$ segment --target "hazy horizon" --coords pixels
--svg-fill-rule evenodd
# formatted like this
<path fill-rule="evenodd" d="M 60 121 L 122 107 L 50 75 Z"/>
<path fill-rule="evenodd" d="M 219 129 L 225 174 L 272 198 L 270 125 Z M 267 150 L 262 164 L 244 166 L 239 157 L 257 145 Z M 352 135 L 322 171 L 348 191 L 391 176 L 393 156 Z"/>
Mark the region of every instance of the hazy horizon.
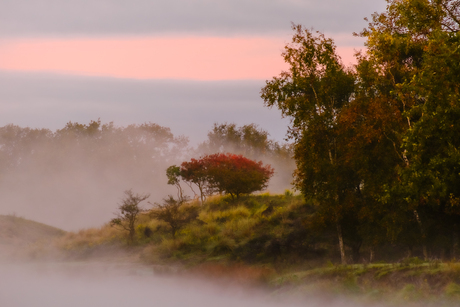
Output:
<path fill-rule="evenodd" d="M 352 36 L 368 25 L 363 19 L 376 11 L 383 11 L 386 3 L 382 0 L 321 1 L 317 0 L 301 1 L 234 1 L 224 0 L 212 2 L 201 0 L 152 1 L 138 0 L 129 2 L 93 1 L 88 0 L 59 2 L 47 0 L 25 4 L 17 1 L 3 0 L 0 13 L 0 86 L 0 127 L 9 124 L 54 129 L 61 127 L 68 121 L 85 123 L 100 118 L 104 122 L 114 121 L 118 125 L 138 124 L 151 122 L 170 127 L 176 135 L 185 134 L 195 144 L 205 140 L 207 130 L 215 121 L 242 124 L 255 123 L 266 129 L 277 142 L 284 138 L 289 121 L 281 118 L 279 111 L 266 109 L 258 93 L 265 83 L 286 68 L 281 53 L 286 43 L 290 42 L 292 34 L 291 23 L 299 23 L 323 32 L 334 38 L 345 64 L 353 62 L 353 51 L 364 48 L 364 39 Z"/>

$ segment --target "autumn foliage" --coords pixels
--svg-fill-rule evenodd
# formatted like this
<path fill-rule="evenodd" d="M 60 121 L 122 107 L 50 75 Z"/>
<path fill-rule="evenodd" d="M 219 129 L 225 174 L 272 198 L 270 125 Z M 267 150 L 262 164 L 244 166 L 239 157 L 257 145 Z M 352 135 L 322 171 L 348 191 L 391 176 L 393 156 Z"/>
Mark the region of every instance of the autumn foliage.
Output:
<path fill-rule="evenodd" d="M 226 193 L 237 198 L 242 194 L 247 194 L 265 189 L 271 176 L 275 173 L 272 167 L 269 165 L 264 166 L 261 161 L 257 162 L 246 158 L 241 155 L 219 153 L 221 154 L 208 155 L 202 158 L 207 165 L 208 180 L 211 187 L 221 193 Z"/>
<path fill-rule="evenodd" d="M 261 161 L 257 162 L 244 157 L 245 156 L 228 153 L 215 153 L 217 154 L 206 155 L 199 158 L 201 159 L 192 159 L 187 162 L 183 162 L 180 167 L 180 177 L 191 186 L 193 184 L 198 187 L 202 202 L 206 195 L 211 195 L 215 193 L 223 193 L 228 194 L 233 198 L 237 198 L 243 194 L 249 194 L 253 192 L 262 190 L 267 187 L 269 179 L 273 176 L 274 172 L 273 168 L 269 165 L 264 165 Z"/>
<path fill-rule="evenodd" d="M 316 222 L 335 231 L 343 263 L 347 263 L 346 249 L 351 250 L 353 261 L 358 262 L 362 260 L 361 250 L 366 249 L 372 261 L 375 249 L 389 242 L 407 246 L 409 256 L 414 253 L 424 258 L 449 256 L 456 259 L 460 251 L 458 240 L 460 233 L 460 127 L 459 123 L 460 115 L 460 0 L 413 0 L 409 1 L 389 0 L 385 13 L 373 13 L 367 28 L 355 35 L 366 39 L 366 50 L 356 53 L 356 65 L 346 67 L 337 52 L 335 43 L 324 34 L 293 24 L 294 34 L 291 43 L 287 44 L 282 55 L 289 68 L 267 82 L 260 94 L 267 107 L 276 107 L 292 121 L 288 137 L 294 141 L 294 156 L 297 167 L 294 176 L 295 187 L 306 197 L 317 202 Z"/>

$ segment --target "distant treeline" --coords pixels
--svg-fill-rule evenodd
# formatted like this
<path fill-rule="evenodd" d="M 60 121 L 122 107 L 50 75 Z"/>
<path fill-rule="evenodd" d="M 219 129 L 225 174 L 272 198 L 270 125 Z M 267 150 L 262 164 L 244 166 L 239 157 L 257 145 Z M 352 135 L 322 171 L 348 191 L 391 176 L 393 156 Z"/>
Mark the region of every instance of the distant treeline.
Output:
<path fill-rule="evenodd" d="M 15 212 L 30 218 L 69 230 L 83 227 L 96 226 L 110 219 L 124 190 L 131 188 L 138 192 L 151 194 L 153 199 L 158 201 L 170 194 L 175 193 L 174 189 L 167 185 L 166 170 L 169 165 L 180 163 L 187 159 L 209 153 L 228 152 L 239 154 L 271 164 L 277 172 L 271 187 L 282 191 L 290 186 L 292 172 L 294 168 L 291 147 L 270 140 L 267 132 L 253 124 L 238 127 L 233 124 L 216 124 L 209 133 L 208 140 L 194 148 L 189 145 L 186 136 L 174 136 L 170 129 L 153 123 L 117 127 L 112 123 L 104 124 L 98 119 L 87 124 L 72 122 L 67 123 L 64 128 L 54 131 L 9 125 L 0 128 L 0 200 L 4 204 L 2 209 L 4 214 Z"/>
<path fill-rule="evenodd" d="M 407 253 L 428 258 L 459 258 L 458 240 L 460 223 L 460 2 L 452 0 L 427 1 L 423 0 L 405 1 L 389 0 L 386 12 L 373 14 L 369 26 L 357 35 L 366 39 L 366 50 L 356 53 L 357 65 L 345 67 L 337 54 L 334 42 L 320 33 L 293 24 L 294 35 L 291 43 L 286 45 L 283 56 L 290 69 L 266 83 L 261 93 L 266 105 L 278 107 L 284 115 L 293 119 L 289 135 L 294 142 L 294 154 L 297 165 L 295 184 L 307 199 L 314 200 L 317 206 L 316 221 L 337 234 L 337 242 L 341 249 L 343 262 L 347 261 L 346 246 L 351 249 L 354 262 L 361 259 L 360 252 L 364 247 L 371 252 L 383 246 L 399 245 L 407 247 Z"/>

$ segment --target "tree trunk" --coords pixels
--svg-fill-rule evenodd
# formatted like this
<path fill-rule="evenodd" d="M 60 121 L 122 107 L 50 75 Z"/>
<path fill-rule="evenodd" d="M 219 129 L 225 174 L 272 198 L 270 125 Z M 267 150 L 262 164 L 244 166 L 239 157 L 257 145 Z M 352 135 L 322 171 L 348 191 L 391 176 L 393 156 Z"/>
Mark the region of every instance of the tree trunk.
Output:
<path fill-rule="evenodd" d="M 344 247 L 342 231 L 340 223 L 337 220 L 336 222 L 337 230 L 339 243 L 339 247 L 341 256 L 341 261 L 342 265 L 346 265 L 347 264 Z"/>
<path fill-rule="evenodd" d="M 456 224 L 454 224 L 452 236 L 452 250 L 451 257 L 452 259 L 456 259 L 457 258 L 458 244 L 458 225 Z"/>
<path fill-rule="evenodd" d="M 372 247 L 370 248 L 369 263 L 372 263 L 374 258 L 374 248 Z"/>
<path fill-rule="evenodd" d="M 355 264 L 360 262 L 360 246 L 357 246 L 353 245 L 352 247 L 352 251 L 353 263 L 355 263 Z"/>
<path fill-rule="evenodd" d="M 425 260 L 429 259 L 428 258 L 428 256 L 427 249 L 425 239 L 425 234 L 421 220 L 417 211 L 418 210 L 414 210 L 414 214 L 418 224 L 419 224 L 420 229 L 422 237 L 422 248 L 424 259 Z"/>
<path fill-rule="evenodd" d="M 200 193 L 201 206 L 202 205 L 204 204 L 204 196 L 203 187 L 200 185 L 198 185 Z"/>
<path fill-rule="evenodd" d="M 361 259 L 360 258 L 360 251 L 361 243 L 355 243 L 350 247 L 352 248 L 352 252 L 353 262 L 355 263 L 359 263 Z"/>
<path fill-rule="evenodd" d="M 407 258 L 411 258 L 413 254 L 413 246 L 411 245 L 409 245 L 407 250 L 406 257 Z"/>
<path fill-rule="evenodd" d="M 135 233 L 135 229 L 131 228 L 130 227 L 129 236 L 129 240 L 130 244 L 133 244 L 134 242 Z"/>

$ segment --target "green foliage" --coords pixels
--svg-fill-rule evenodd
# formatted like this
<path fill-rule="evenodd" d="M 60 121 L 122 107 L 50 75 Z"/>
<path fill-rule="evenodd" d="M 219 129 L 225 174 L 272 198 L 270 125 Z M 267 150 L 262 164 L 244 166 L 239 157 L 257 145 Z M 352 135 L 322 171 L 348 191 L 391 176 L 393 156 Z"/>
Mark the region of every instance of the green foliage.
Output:
<path fill-rule="evenodd" d="M 401 261 L 401 264 L 404 265 L 420 265 L 424 263 L 424 261 L 417 257 L 412 257 L 410 258 L 406 258 Z"/>
<path fill-rule="evenodd" d="M 333 223 L 337 228 L 345 230 L 344 234 L 351 246 L 360 246 L 362 239 L 354 226 L 359 225 L 358 208 L 361 202 L 360 191 L 361 180 L 347 159 L 346 150 L 349 141 L 339 133 L 341 128 L 338 114 L 348 105 L 354 90 L 355 77 L 352 71 L 345 68 L 336 52 L 335 44 L 321 33 L 308 30 L 299 25 L 294 25 L 292 43 L 285 46 L 284 58 L 290 69 L 266 84 L 261 93 L 267 107 L 277 106 L 284 115 L 293 119 L 289 137 L 295 140 L 294 155 L 297 166 L 294 183 L 307 199 L 314 199 L 320 204 L 318 217 L 326 223 Z M 350 221 L 348 226 L 345 221 Z"/>
<path fill-rule="evenodd" d="M 174 185 L 177 189 L 177 194 L 179 201 L 184 201 L 186 200 L 184 195 L 183 194 L 183 190 L 180 184 L 181 174 L 181 169 L 179 166 L 173 165 L 169 167 L 168 167 L 166 171 L 166 175 L 168 179 L 168 184 L 170 185 Z"/>
<path fill-rule="evenodd" d="M 399 291 L 398 295 L 401 301 L 417 301 L 421 300 L 423 296 L 425 296 L 423 292 L 413 284 L 407 284 Z"/>
<path fill-rule="evenodd" d="M 183 199 L 176 200 L 170 195 L 168 198 L 164 199 L 163 203 L 161 204 L 156 203 L 156 208 L 150 212 L 151 216 L 156 219 L 167 223 L 170 229 L 170 232 L 174 240 L 176 237 L 176 233 L 182 228 L 196 218 L 197 214 L 197 207 L 189 204 L 185 205 Z"/>
<path fill-rule="evenodd" d="M 293 119 L 289 137 L 294 140 L 294 156 L 296 160 L 295 186 L 309 199 L 313 199 L 318 203 L 317 222 L 327 228 L 336 228 L 339 240 L 352 249 L 354 261 L 359 261 L 362 246 L 376 246 L 390 242 L 406 245 L 410 251 L 416 246 L 421 249 L 424 258 L 428 258 L 429 250 L 444 250 L 453 255 L 458 251 L 450 242 L 459 235 L 460 199 L 459 139 L 460 99 L 460 20 L 460 2 L 452 0 L 427 1 L 423 0 L 407 1 L 389 0 L 386 12 L 373 14 L 369 26 L 357 35 L 366 38 L 366 51 L 357 54 L 357 65 L 351 68 L 344 67 L 335 51 L 334 42 L 320 33 L 308 30 L 299 25 L 294 25 L 292 43 L 285 46 L 283 56 L 290 69 L 267 82 L 261 93 L 266 106 L 279 108 L 282 114 Z"/>
<path fill-rule="evenodd" d="M 263 262 L 280 259 L 285 256 L 293 254 L 304 257 L 310 253 L 309 257 L 316 258 L 316 249 L 308 244 L 316 239 L 306 236 L 307 221 L 311 216 L 311 207 L 303 201 L 301 196 L 291 196 L 287 197 L 283 195 L 275 196 L 264 194 L 255 196 L 242 197 L 231 206 L 227 205 L 228 198 L 216 196 L 208 199 L 204 204 L 198 207 L 199 212 L 196 220 L 189 221 L 185 226 L 178 231 L 175 237 L 176 244 L 171 243 L 169 239 L 165 239 L 161 244 L 161 249 L 165 257 L 177 257 L 183 259 L 197 257 L 202 259 L 209 257 L 223 257 L 230 260 L 240 260 L 252 262 Z"/>
<path fill-rule="evenodd" d="M 447 297 L 452 298 L 459 299 L 460 297 L 460 285 L 456 283 L 452 282 L 445 287 L 445 288 L 444 292 Z"/>

